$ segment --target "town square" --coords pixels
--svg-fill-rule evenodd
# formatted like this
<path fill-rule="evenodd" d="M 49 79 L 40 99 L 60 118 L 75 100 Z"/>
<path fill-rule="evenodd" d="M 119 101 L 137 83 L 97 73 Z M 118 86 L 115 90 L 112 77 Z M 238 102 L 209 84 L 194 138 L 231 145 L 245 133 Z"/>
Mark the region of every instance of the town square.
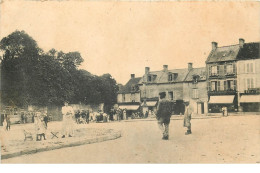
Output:
<path fill-rule="evenodd" d="M 81 1 L 46 1 L 42 2 L 22 1 L 3 1 L 1 5 L 0 32 L 0 143 L 1 164 L 13 163 L 76 164 L 80 163 L 93 164 L 152 164 L 156 163 L 187 164 L 234 164 L 260 164 L 260 38 L 259 11 L 260 7 L 258 2 L 172 2 L 165 2 Z"/>

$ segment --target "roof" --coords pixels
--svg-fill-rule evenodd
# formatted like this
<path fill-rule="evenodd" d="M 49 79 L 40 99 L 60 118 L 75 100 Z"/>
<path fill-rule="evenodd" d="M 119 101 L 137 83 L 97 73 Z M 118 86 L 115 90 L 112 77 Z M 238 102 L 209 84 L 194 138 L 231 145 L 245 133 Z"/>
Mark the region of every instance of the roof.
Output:
<path fill-rule="evenodd" d="M 260 43 L 258 42 L 254 42 L 256 43 L 244 43 L 243 47 L 242 48 L 238 45 L 240 44 L 227 46 L 222 47 L 218 47 L 216 50 L 212 50 L 209 55 L 206 61 L 206 63 L 218 62 L 231 61 L 241 60 L 258 59 L 260 58 Z"/>
<path fill-rule="evenodd" d="M 166 83 L 170 82 L 168 80 L 168 74 L 171 73 L 177 73 L 178 75 L 176 79 L 175 78 L 174 82 L 180 82 L 184 81 L 188 73 L 188 69 L 187 68 L 185 69 L 178 69 L 168 70 L 167 72 L 163 71 L 152 71 L 148 73 L 151 75 L 155 75 L 155 77 L 152 83 Z M 145 74 L 142 79 L 141 79 L 139 83 L 142 83 L 144 80 Z"/>
<path fill-rule="evenodd" d="M 260 59 L 260 44 L 259 42 L 257 43 L 245 43 L 243 46 L 243 48 L 240 48 L 237 58 L 237 60 L 241 60 L 256 59 Z"/>
<path fill-rule="evenodd" d="M 199 76 L 199 80 L 198 78 L 199 82 L 201 80 L 206 80 L 206 68 L 204 67 L 200 67 L 202 68 L 193 68 L 188 74 L 185 80 L 186 81 L 193 81 L 193 76 Z"/>
<path fill-rule="evenodd" d="M 208 63 L 215 62 L 228 61 L 232 61 L 236 60 L 236 58 L 238 54 L 240 48 L 239 45 L 230 45 L 232 46 L 228 46 L 220 47 L 216 48 L 216 50 L 212 50 L 209 55 L 206 61 Z"/>
<path fill-rule="evenodd" d="M 131 93 L 133 92 L 132 87 L 137 85 L 139 82 L 141 78 L 141 77 L 137 78 L 132 78 L 125 84 L 127 85 L 125 85 L 120 88 L 118 93 L 120 94 L 121 93 Z M 135 92 L 139 91 L 140 90 L 136 87 L 134 91 Z"/>
<path fill-rule="evenodd" d="M 200 67 L 202 68 L 193 68 L 189 71 L 187 68 L 183 69 L 176 69 L 165 71 L 153 71 L 149 72 L 149 75 L 156 75 L 152 83 L 169 83 L 168 78 L 169 73 L 175 74 L 174 73 L 178 74 L 177 75 L 177 78 L 170 82 L 189 82 L 193 80 L 193 76 L 195 75 L 200 77 L 199 78 L 198 80 L 206 80 L 206 68 L 204 67 Z M 139 85 L 140 84 L 144 81 L 145 75 L 144 75 L 142 79 L 139 81 Z"/>

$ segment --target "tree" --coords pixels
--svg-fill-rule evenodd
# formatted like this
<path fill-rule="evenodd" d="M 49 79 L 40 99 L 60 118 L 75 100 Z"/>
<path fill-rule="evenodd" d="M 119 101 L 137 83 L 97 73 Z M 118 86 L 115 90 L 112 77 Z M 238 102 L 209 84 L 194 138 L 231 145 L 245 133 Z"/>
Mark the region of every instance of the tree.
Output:
<path fill-rule="evenodd" d="M 3 59 L 1 63 L 2 73 L 3 76 L 2 81 L 3 84 L 2 87 L 3 92 L 2 97 L 2 101 L 7 104 L 11 104 L 19 106 L 23 106 L 27 103 L 28 99 L 28 94 L 30 94 L 26 92 L 26 87 L 28 84 L 29 78 L 29 74 L 33 72 L 32 67 L 37 63 L 39 56 L 42 51 L 38 46 L 35 40 L 34 40 L 27 34 L 23 31 L 16 31 L 5 37 L 0 41 L 0 48 L 3 52 Z"/>

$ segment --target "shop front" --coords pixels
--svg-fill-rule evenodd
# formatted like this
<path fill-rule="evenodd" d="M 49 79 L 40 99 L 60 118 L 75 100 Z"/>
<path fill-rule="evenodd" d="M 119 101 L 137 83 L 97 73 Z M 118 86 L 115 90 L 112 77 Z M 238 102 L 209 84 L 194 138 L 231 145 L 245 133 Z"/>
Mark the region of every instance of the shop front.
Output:
<path fill-rule="evenodd" d="M 236 99 L 235 95 L 216 95 L 214 96 L 210 96 L 208 104 L 209 113 L 221 113 L 223 110 L 223 108 L 227 108 L 228 113 L 229 112 L 233 112 L 237 111 L 236 100 Z"/>
<path fill-rule="evenodd" d="M 240 104 L 244 112 L 260 112 L 260 95 L 242 95 L 240 99 Z"/>

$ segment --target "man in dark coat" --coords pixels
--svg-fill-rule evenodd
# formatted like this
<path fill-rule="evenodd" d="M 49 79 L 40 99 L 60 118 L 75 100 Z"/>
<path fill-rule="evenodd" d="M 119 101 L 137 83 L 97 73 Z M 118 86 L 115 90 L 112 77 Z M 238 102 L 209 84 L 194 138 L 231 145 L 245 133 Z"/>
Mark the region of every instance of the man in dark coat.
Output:
<path fill-rule="evenodd" d="M 163 140 L 168 140 L 169 136 L 169 126 L 171 114 L 172 114 L 173 102 L 171 102 L 165 99 L 167 93 L 163 92 L 159 94 L 160 96 L 160 100 L 158 104 L 157 110 L 156 117 L 158 121 L 159 128 L 160 128 L 163 134 Z"/>

